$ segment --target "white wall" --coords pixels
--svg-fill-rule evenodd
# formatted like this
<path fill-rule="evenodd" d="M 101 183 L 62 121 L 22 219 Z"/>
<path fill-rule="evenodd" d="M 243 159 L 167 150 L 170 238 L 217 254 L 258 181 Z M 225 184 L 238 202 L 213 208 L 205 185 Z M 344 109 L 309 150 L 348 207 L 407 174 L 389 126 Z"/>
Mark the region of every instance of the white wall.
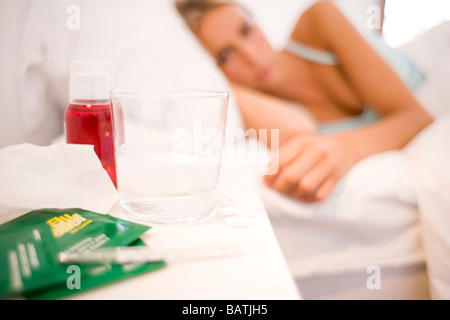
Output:
<path fill-rule="evenodd" d="M 450 20 L 450 0 L 386 0 L 386 4 L 384 30 L 384 38 L 387 43 L 393 47 L 398 47 L 413 39 L 428 29 L 446 20 Z"/>

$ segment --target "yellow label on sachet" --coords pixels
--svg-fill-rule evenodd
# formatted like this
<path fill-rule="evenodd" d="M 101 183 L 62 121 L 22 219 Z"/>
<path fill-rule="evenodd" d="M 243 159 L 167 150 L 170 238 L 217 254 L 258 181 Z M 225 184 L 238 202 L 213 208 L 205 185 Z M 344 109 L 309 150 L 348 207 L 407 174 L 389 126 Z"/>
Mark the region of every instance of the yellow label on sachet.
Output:
<path fill-rule="evenodd" d="M 46 221 L 47 224 L 51 227 L 52 233 L 55 238 L 62 236 L 66 233 L 70 232 L 72 234 L 81 229 L 92 222 L 92 220 L 88 220 L 83 217 L 80 214 L 76 213 L 72 215 L 66 214 L 60 216 L 56 216 Z"/>

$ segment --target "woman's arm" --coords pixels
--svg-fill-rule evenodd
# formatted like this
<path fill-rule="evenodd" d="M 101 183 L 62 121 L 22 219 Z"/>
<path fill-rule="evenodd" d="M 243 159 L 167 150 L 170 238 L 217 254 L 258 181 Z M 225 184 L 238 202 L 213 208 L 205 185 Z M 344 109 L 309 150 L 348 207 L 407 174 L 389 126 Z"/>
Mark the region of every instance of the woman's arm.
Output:
<path fill-rule="evenodd" d="M 234 93 L 246 126 L 246 128 L 250 128 L 256 130 L 258 135 L 261 129 L 267 130 L 267 141 L 263 141 L 271 147 L 271 129 L 279 130 L 279 143 L 283 143 L 295 134 L 309 132 L 307 133 L 315 132 L 316 128 L 316 124 L 311 116 L 291 103 L 276 97 L 247 87 L 236 83 L 232 83 L 232 89 Z"/>
<path fill-rule="evenodd" d="M 375 153 L 403 147 L 406 143 L 431 122 L 432 118 L 424 111 L 406 86 L 393 70 L 372 48 L 335 6 L 326 0 L 313 5 L 301 19 L 307 19 L 306 24 L 311 37 L 321 48 L 335 52 L 338 57 L 341 70 L 361 98 L 375 109 L 382 117 L 378 122 L 364 127 L 330 136 L 308 135 L 295 135 L 279 147 L 279 172 L 275 175 L 266 177 L 267 184 L 278 191 L 303 200 L 314 201 L 324 199 L 343 175 L 359 160 Z"/>
<path fill-rule="evenodd" d="M 374 124 L 360 129 L 338 135 L 350 145 L 354 146 L 353 153 L 355 162 L 371 154 L 387 150 L 401 148 L 422 129 L 432 122 L 432 119 L 419 104 L 408 88 L 394 71 L 365 40 L 353 26 L 331 2 L 322 1 L 312 6 L 311 15 L 314 28 L 329 50 L 333 52 L 338 56 L 340 68 L 360 97 L 369 105 L 382 116 L 381 120 Z"/>

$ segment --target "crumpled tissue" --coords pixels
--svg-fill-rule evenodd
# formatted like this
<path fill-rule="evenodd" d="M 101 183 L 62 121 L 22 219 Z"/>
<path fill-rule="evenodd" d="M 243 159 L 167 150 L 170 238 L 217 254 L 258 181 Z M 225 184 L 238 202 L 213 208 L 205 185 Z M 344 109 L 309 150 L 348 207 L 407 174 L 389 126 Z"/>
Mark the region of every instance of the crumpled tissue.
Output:
<path fill-rule="evenodd" d="M 6 213 L 15 209 L 66 208 L 80 208 L 106 214 L 118 199 L 118 193 L 107 173 L 103 168 L 100 161 L 95 153 L 92 145 L 62 144 L 56 144 L 43 147 L 25 143 L 6 147 L 0 149 L 0 213 Z"/>

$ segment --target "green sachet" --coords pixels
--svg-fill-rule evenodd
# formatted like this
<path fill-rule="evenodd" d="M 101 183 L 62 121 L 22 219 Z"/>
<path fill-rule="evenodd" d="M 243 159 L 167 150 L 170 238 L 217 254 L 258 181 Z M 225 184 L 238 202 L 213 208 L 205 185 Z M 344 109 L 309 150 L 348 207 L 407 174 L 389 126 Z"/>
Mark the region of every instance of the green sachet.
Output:
<path fill-rule="evenodd" d="M 0 297 L 15 294 L 23 294 L 26 298 L 35 299 L 53 299 L 63 297 L 139 274 L 158 269 L 164 266 L 164 262 L 157 262 L 129 265 L 90 264 L 68 265 L 60 264 L 58 260 L 58 253 L 62 251 L 79 252 L 104 247 L 111 247 L 133 245 L 145 245 L 138 237 L 151 228 L 146 226 L 110 216 L 76 208 L 70 209 L 45 209 L 32 211 L 8 222 L 0 226 L 1 251 L 0 256 Z M 36 260 L 44 262 L 36 265 Z M 22 249 L 30 247 L 29 252 Z M 31 264 L 40 268 L 31 268 Z"/>
<path fill-rule="evenodd" d="M 120 264 L 100 264 L 96 265 L 88 264 L 75 264 L 65 265 L 67 282 L 42 290 L 31 291 L 25 294 L 26 299 L 39 300 L 46 300 L 63 298 L 75 294 L 101 286 L 112 283 L 152 271 L 159 269 L 165 266 L 164 261 L 158 262 L 138 263 Z M 130 245 L 135 246 L 146 245 L 139 239 Z M 82 277 L 78 279 L 78 275 Z"/>
<path fill-rule="evenodd" d="M 7 230 L 0 230 L 0 297 L 21 294 L 21 293 L 64 282 L 66 277 L 64 266 L 58 263 L 52 253 L 55 247 L 53 236 L 48 237 L 45 230 L 38 226 L 32 228 L 17 229 Z"/>

